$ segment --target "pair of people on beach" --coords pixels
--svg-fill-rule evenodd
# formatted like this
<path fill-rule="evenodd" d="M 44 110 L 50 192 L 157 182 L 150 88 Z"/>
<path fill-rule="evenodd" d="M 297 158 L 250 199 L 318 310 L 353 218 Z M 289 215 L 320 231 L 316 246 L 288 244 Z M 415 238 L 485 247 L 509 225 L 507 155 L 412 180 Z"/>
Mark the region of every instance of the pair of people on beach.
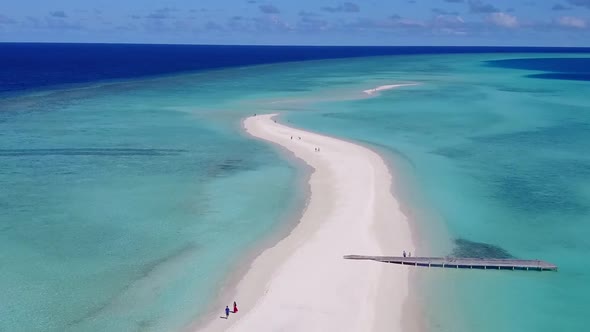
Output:
<path fill-rule="evenodd" d="M 403 252 L 403 257 L 411 257 L 411 252 L 408 252 L 407 255 L 405 249 Z"/>
<path fill-rule="evenodd" d="M 232 313 L 236 313 L 238 312 L 238 308 L 236 303 L 234 300 L 233 305 L 233 309 Z M 228 319 L 230 312 L 229 306 L 226 306 L 225 311 L 225 312 L 226 317 L 224 318 Z"/>

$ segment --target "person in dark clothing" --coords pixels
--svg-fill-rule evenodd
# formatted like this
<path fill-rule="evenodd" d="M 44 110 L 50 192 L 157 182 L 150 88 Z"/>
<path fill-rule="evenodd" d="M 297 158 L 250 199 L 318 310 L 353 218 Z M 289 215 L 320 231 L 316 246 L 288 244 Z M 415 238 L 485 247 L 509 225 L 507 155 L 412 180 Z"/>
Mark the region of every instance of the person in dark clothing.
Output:
<path fill-rule="evenodd" d="M 227 319 L 229 315 L 230 311 L 229 307 L 227 305 L 225 309 L 226 319 Z"/>

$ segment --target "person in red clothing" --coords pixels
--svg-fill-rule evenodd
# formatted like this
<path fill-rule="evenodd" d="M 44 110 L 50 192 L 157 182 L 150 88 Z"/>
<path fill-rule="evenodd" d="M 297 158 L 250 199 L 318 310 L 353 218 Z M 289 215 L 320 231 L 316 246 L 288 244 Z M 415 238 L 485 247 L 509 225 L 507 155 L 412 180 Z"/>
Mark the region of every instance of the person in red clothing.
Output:
<path fill-rule="evenodd" d="M 236 303 L 234 300 L 233 307 L 233 313 L 237 313 L 238 312 L 238 308 Z"/>

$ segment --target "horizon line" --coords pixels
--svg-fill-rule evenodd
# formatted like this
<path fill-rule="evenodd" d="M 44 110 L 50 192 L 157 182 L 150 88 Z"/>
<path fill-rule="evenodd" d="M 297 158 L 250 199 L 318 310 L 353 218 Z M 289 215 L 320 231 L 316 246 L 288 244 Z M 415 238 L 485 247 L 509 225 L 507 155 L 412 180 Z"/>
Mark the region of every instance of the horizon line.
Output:
<path fill-rule="evenodd" d="M 114 45 L 169 46 L 226 46 L 249 47 L 282 47 L 335 48 L 339 47 L 356 48 L 444 48 L 478 48 L 482 49 L 499 48 L 537 49 L 541 48 L 548 49 L 586 49 L 590 50 L 590 46 L 533 46 L 503 45 L 317 45 L 295 44 L 202 44 L 180 43 L 163 43 L 107 42 L 72 42 L 62 41 L 58 42 L 50 41 L 0 41 L 0 45 L 3 44 L 49 44 L 82 45 Z"/>

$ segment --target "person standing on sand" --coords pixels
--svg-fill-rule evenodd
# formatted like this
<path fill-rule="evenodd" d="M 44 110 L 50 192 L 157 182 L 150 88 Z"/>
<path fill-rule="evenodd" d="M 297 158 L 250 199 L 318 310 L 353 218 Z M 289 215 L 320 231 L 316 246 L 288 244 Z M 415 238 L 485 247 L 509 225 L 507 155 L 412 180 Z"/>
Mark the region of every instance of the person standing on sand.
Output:
<path fill-rule="evenodd" d="M 228 319 L 230 311 L 229 307 L 227 305 L 225 309 L 226 319 Z"/>
<path fill-rule="evenodd" d="M 403 254 L 404 259 L 406 256 L 406 252 L 404 249 Z"/>
<path fill-rule="evenodd" d="M 238 308 L 236 303 L 234 300 L 233 307 L 233 313 L 237 313 L 238 312 Z"/>

